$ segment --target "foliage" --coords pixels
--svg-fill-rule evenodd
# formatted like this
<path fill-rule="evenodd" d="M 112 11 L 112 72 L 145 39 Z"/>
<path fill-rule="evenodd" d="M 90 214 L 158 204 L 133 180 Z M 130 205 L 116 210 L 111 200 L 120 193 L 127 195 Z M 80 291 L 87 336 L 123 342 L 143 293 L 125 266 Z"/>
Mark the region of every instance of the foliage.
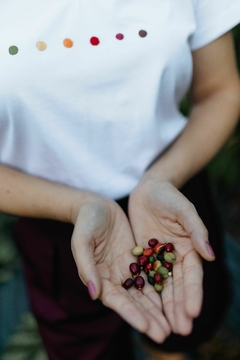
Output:
<path fill-rule="evenodd" d="M 6 353 L 2 356 L 1 360 L 49 360 L 43 348 L 42 343 L 40 337 L 38 333 L 37 324 L 35 319 L 31 313 L 26 313 L 23 317 L 17 332 L 11 339 L 7 345 Z"/>
<path fill-rule="evenodd" d="M 238 184 L 240 179 L 240 122 L 239 122 L 234 132 L 226 144 L 209 165 L 209 173 L 212 179 L 216 186 L 220 189 L 224 188 L 225 191 L 230 192 L 239 192 L 239 188 Z M 240 74 L 240 24 L 233 29 L 233 35 L 235 47 L 237 64 Z"/>
<path fill-rule="evenodd" d="M 20 263 L 18 253 L 12 241 L 12 232 L 13 226 L 16 220 L 14 216 L 4 214 L 0 214 L 0 283 L 9 280 L 13 275 L 16 269 L 19 267 Z"/>

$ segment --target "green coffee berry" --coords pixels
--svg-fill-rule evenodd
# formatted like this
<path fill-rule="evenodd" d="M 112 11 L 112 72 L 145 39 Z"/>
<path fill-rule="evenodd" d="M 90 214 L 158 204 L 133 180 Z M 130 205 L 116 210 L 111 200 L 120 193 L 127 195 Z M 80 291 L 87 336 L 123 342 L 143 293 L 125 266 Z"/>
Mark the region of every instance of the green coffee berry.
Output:
<path fill-rule="evenodd" d="M 139 256 L 143 254 L 144 248 L 140 246 L 136 246 L 131 250 L 133 251 L 131 251 L 134 256 Z"/>
<path fill-rule="evenodd" d="M 162 278 L 166 279 L 166 277 L 167 279 L 169 275 L 168 274 L 168 269 L 166 267 L 162 266 L 157 269 L 157 273 L 161 274 Z"/>
<path fill-rule="evenodd" d="M 156 283 L 155 282 L 154 287 L 157 292 L 161 292 L 163 289 L 163 285 L 160 283 Z"/>
<path fill-rule="evenodd" d="M 164 254 L 164 257 L 165 261 L 169 262 L 167 263 L 172 263 L 176 260 L 176 256 L 171 252 L 168 252 Z"/>

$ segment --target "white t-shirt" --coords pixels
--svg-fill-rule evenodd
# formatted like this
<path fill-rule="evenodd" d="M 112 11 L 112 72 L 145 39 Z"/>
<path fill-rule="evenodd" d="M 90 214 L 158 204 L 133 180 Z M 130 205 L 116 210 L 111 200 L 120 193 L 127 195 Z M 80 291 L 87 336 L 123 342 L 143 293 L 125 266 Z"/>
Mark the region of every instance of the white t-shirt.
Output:
<path fill-rule="evenodd" d="M 147 167 L 176 137 L 184 128 L 187 121 L 178 110 L 179 103 L 189 88 L 192 74 L 192 61 L 191 52 L 209 43 L 240 22 L 240 0 L 85 0 L 1 0 L 0 5 L 0 162 L 10 165 L 31 174 L 79 188 L 91 190 L 115 199 L 125 196 L 135 187 Z"/>

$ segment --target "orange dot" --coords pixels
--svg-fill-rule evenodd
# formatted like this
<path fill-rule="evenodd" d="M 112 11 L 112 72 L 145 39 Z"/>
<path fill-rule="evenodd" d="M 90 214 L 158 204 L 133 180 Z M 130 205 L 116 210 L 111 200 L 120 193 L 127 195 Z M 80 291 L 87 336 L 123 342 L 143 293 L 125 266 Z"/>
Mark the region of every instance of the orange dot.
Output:
<path fill-rule="evenodd" d="M 67 48 L 69 48 L 73 47 L 73 41 L 71 39 L 67 38 L 66 37 L 63 41 L 63 45 Z"/>

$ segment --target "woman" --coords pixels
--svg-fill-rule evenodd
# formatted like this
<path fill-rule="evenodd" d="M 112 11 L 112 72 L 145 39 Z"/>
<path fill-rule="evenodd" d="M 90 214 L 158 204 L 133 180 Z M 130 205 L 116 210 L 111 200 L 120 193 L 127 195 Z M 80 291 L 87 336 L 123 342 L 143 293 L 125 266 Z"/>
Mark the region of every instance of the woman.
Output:
<path fill-rule="evenodd" d="M 205 0 L 161 1 L 154 0 L 150 3 L 143 0 L 123 2 L 66 0 L 50 1 L 11 0 L 1 4 L 0 47 L 1 58 L 0 153 L 1 166 L 0 179 L 0 211 L 21 216 L 16 231 L 16 239 L 24 258 L 30 301 L 39 325 L 39 329 L 50 359 L 120 359 L 124 355 L 128 360 L 132 357 L 127 323 L 146 335 L 155 343 L 163 343 L 171 332 L 180 335 L 171 335 L 163 345 L 168 349 L 185 351 L 205 340 L 213 330 L 219 309 L 226 307 L 226 299 L 221 296 L 217 284 L 225 275 L 218 232 L 202 174 L 197 175 L 225 142 L 233 130 L 239 116 L 239 83 L 234 57 L 233 46 L 229 30 L 239 22 L 240 10 L 239 0 L 211 2 Z M 172 278 L 167 279 L 161 298 L 148 283 L 142 292 L 132 289 L 126 291 L 121 285 L 129 273 L 128 265 L 132 262 L 131 248 L 136 244 L 145 246 L 152 236 L 174 244 L 177 257 Z M 179 103 L 190 88 L 193 108 L 188 120 L 178 111 Z M 215 258 L 214 250 L 218 259 L 205 269 L 204 297 L 213 299 L 211 305 L 205 299 L 199 321 L 193 327 L 193 321 L 201 312 L 203 295 L 202 284 L 203 273 L 201 259 L 212 262 Z"/>

